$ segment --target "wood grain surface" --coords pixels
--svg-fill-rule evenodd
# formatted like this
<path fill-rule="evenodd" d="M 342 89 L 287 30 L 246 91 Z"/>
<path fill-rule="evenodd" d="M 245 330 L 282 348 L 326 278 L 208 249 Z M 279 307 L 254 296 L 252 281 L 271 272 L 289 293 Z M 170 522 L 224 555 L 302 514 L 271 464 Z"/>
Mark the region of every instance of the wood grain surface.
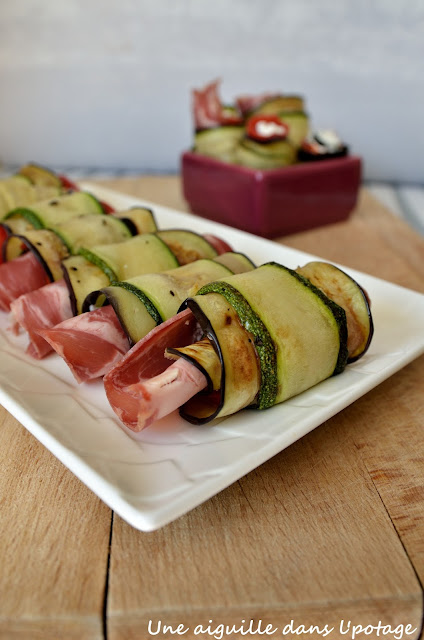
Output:
<path fill-rule="evenodd" d="M 0 639 L 71 639 L 146 640 L 150 638 L 213 638 L 211 632 L 195 633 L 197 625 L 241 624 L 253 620 L 252 634 L 223 634 L 222 638 L 302 637 L 300 633 L 281 634 L 286 624 L 335 628 L 328 639 L 352 638 L 338 631 L 341 619 L 354 625 L 409 625 L 414 632 L 401 638 L 420 638 L 423 613 L 424 553 L 424 456 L 423 452 L 424 358 L 420 358 L 308 435 L 195 510 L 155 533 L 140 533 L 114 515 L 4 410 L 0 408 Z M 287 237 L 279 241 L 424 293 L 424 240 L 363 191 L 356 211 L 346 222 Z M 107 180 L 102 185 L 186 211 L 176 176 Z M 184 625 L 184 633 L 149 634 L 149 620 L 153 632 L 159 624 Z M 273 634 L 258 633 L 258 623 L 273 625 Z M 316 630 L 302 636 L 318 639 L 324 635 Z M 359 638 L 383 637 L 376 630 Z"/>

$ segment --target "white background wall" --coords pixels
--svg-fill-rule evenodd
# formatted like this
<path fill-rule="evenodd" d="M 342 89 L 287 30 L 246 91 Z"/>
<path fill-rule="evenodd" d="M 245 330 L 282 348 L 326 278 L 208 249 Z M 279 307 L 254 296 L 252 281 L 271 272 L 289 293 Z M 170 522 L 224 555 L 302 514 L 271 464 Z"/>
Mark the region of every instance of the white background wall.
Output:
<path fill-rule="evenodd" d="M 177 171 L 180 151 L 191 145 L 190 89 L 221 76 L 223 97 L 228 101 L 238 94 L 269 90 L 304 93 L 315 125 L 335 127 L 355 152 L 364 156 L 367 178 L 424 183 L 424 0 L 14 0 L 0 0 L 0 161 L 19 164 L 31 159 L 52 166 L 79 166 L 161 171 Z"/>

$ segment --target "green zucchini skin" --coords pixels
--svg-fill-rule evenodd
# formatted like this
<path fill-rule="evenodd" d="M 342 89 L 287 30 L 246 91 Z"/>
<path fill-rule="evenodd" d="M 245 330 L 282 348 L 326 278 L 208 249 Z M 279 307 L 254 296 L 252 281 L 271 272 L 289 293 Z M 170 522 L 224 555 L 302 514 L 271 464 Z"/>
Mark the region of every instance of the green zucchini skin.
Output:
<path fill-rule="evenodd" d="M 80 258 L 84 258 L 91 275 L 89 288 L 84 285 L 84 264 L 80 259 L 75 266 L 75 260 L 67 259 L 63 263 L 72 304 L 72 308 L 75 315 L 80 313 L 96 302 L 94 298 L 90 298 L 90 302 L 86 302 L 87 296 L 92 292 L 98 291 L 112 283 L 128 280 L 142 274 L 167 271 L 193 262 L 200 259 L 212 259 L 218 257 L 216 249 L 201 235 L 189 230 L 169 229 L 136 236 L 124 242 L 107 245 L 80 248 L 79 253 Z M 248 258 L 240 258 L 240 270 L 247 270 Z M 75 270 L 70 270 L 69 266 L 76 267 L 78 271 L 78 277 Z M 97 278 L 97 287 L 95 283 Z"/>
<path fill-rule="evenodd" d="M 25 219 L 30 226 L 34 229 L 41 229 L 46 227 L 42 222 L 37 214 L 33 210 L 26 207 L 19 207 L 10 211 L 4 216 L 4 220 L 13 220 L 13 218 L 20 217 Z"/>
<path fill-rule="evenodd" d="M 87 214 L 104 215 L 104 211 L 102 206 L 98 199 L 90 193 L 86 192 L 71 192 L 60 195 L 55 198 L 39 202 L 30 207 L 19 207 L 8 212 L 4 219 L 7 220 L 19 216 L 25 218 L 35 229 L 48 228 L 54 228 L 55 226 L 80 215 Z"/>
<path fill-rule="evenodd" d="M 115 270 L 109 265 L 107 261 L 100 257 L 96 251 L 96 247 L 93 247 L 93 251 L 84 247 L 81 247 L 78 252 L 79 256 L 83 257 L 86 261 L 93 264 L 101 270 L 111 282 L 119 280 L 119 278 Z"/>
<path fill-rule="evenodd" d="M 54 216 L 50 212 L 44 222 L 33 209 L 22 208 L 16 209 L 7 216 L 8 236 L 22 237 L 28 235 L 28 242 L 32 242 L 31 237 L 34 230 L 41 230 L 46 228 L 44 224 L 50 215 L 50 225 L 48 229 L 56 234 L 63 244 L 70 255 L 76 255 L 81 247 L 88 249 L 94 245 L 101 245 L 122 242 L 136 235 L 155 232 L 158 228 L 153 213 L 150 209 L 142 207 L 136 207 L 109 215 L 99 215 L 100 209 L 95 213 L 80 213 L 78 209 L 82 201 L 82 211 L 87 194 L 91 201 L 91 194 L 84 193 L 82 200 L 75 201 L 69 209 L 69 193 L 65 208 L 60 206 L 61 199 L 56 206 L 49 202 L 47 206 L 54 209 Z M 7 260 L 12 259 L 20 254 L 20 244 L 11 238 L 7 238 L 7 247 L 2 249 Z"/>
<path fill-rule="evenodd" d="M 140 301 L 154 321 L 156 325 L 161 324 L 164 319 L 162 314 L 160 313 L 155 305 L 148 296 L 141 288 L 127 281 L 120 282 L 115 282 L 112 286 L 107 288 L 110 289 L 114 287 L 121 288 L 129 292 L 139 299 Z M 106 295 L 106 288 L 96 293 L 104 293 L 107 299 L 112 299 Z M 121 324 L 125 326 L 125 321 L 121 319 Z M 136 342 L 131 339 L 129 341 L 133 344 Z"/>
<path fill-rule="evenodd" d="M 193 151 L 200 154 L 220 160 L 224 162 L 233 162 L 235 150 L 244 133 L 244 127 L 239 125 L 223 125 L 206 129 L 196 131 L 194 141 L 194 146 Z"/>
<path fill-rule="evenodd" d="M 59 192 L 62 188 L 62 182 L 58 175 L 48 168 L 36 163 L 28 163 L 20 168 L 17 175 L 21 176 L 28 180 L 31 184 L 48 187 L 55 187 Z"/>
<path fill-rule="evenodd" d="M 31 180 L 29 176 L 19 173 L 8 178 L 0 180 L 0 220 L 12 210 L 18 207 L 28 207 L 39 201 L 58 196 L 63 191 L 61 183 L 52 173 L 53 180 L 47 179 L 36 182 Z"/>
<path fill-rule="evenodd" d="M 241 324 L 253 337 L 254 344 L 257 352 L 261 370 L 262 378 L 261 388 L 257 399 L 256 408 L 265 409 L 275 404 L 278 386 L 276 351 L 275 346 L 266 326 L 259 316 L 255 313 L 243 295 L 234 287 L 226 282 L 215 282 L 204 286 L 197 295 L 201 296 L 211 292 L 220 294 L 236 311 Z M 209 337 L 215 345 L 221 361 L 223 364 L 222 352 L 216 337 L 211 332 Z M 195 301 L 191 301 L 187 306 L 193 311 L 195 307 Z M 198 304 L 195 312 L 200 313 Z"/>
<path fill-rule="evenodd" d="M 345 311 L 330 299 L 319 289 L 294 271 L 272 261 L 249 273 L 227 277 L 202 287 L 196 296 L 185 301 L 180 309 L 189 308 L 214 346 L 221 362 L 222 376 L 219 402 L 208 417 L 193 409 L 194 403 L 190 400 L 181 410 L 181 416 L 200 425 L 248 406 L 241 404 L 235 407 L 226 388 L 234 384 L 226 371 L 226 367 L 232 368 L 233 364 L 229 357 L 232 340 L 229 333 L 222 330 L 222 318 L 217 318 L 216 313 L 226 313 L 218 299 L 223 299 L 237 314 L 239 326 L 234 325 L 233 339 L 240 331 L 245 331 L 255 348 L 261 377 L 259 393 L 250 406 L 261 409 L 266 409 L 306 389 L 331 376 L 343 372 L 347 362 L 347 332 Z M 219 296 L 208 303 L 208 295 Z"/>
<path fill-rule="evenodd" d="M 257 355 L 253 345 L 254 336 L 248 331 L 239 332 L 239 340 L 230 340 L 225 346 L 219 335 L 221 327 L 211 320 L 211 314 L 199 304 L 201 296 L 197 296 L 186 300 L 179 310 L 187 308 L 191 310 L 205 337 L 209 339 L 219 359 L 221 372 L 219 389 L 215 392 L 209 374 L 198 361 L 195 365 L 205 376 L 208 383 L 207 389 L 193 398 L 179 409 L 179 413 L 184 419 L 193 424 L 200 425 L 206 424 L 219 417 L 229 415 L 242 408 L 256 406 L 257 388 L 253 385 L 254 394 L 244 382 L 243 377 L 236 375 L 249 368 L 253 375 L 258 373 Z M 237 312 L 227 301 L 224 297 L 212 292 L 212 297 L 216 295 L 221 302 L 221 311 L 224 318 L 224 324 L 237 322 L 238 317 Z M 167 353 L 178 357 L 182 357 L 194 364 L 195 359 L 177 349 L 168 348 Z M 249 351 L 253 352 L 253 361 L 245 356 Z M 231 406 L 233 399 L 240 403 L 237 407 Z M 228 376 L 228 368 L 235 374 Z M 205 301 L 209 302 L 209 296 L 205 296 Z"/>
<path fill-rule="evenodd" d="M 82 312 L 85 299 L 92 291 L 98 290 L 114 282 L 130 278 L 140 273 L 147 273 L 151 271 L 161 271 L 177 267 L 178 263 L 175 256 L 157 234 L 144 234 L 135 236 L 124 242 L 95 246 L 89 248 L 81 247 L 77 256 L 73 256 L 63 261 L 63 267 L 65 279 L 69 290 L 74 316 Z M 88 279 L 84 273 L 89 273 Z"/>

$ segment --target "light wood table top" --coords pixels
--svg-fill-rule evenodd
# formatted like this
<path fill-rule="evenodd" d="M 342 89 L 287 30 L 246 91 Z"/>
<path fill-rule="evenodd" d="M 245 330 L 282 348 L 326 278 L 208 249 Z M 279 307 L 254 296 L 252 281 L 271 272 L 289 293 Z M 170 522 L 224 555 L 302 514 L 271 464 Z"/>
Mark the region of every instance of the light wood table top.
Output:
<path fill-rule="evenodd" d="M 251 635 L 231 634 L 223 638 L 303 637 L 281 634 L 286 624 L 335 628 L 328 639 L 351 638 L 338 632 L 341 619 L 354 625 L 410 625 L 418 630 L 402 638 L 420 638 L 423 613 L 424 551 L 424 358 L 421 357 L 283 452 L 184 517 L 158 531 L 144 534 L 120 520 L 0 406 L 0 640 L 69 639 L 145 640 L 151 638 L 212 638 L 211 633 L 193 634 L 197 625 L 240 624 L 255 620 Z M 283 238 L 281 242 L 424 293 L 424 239 L 388 211 L 364 191 L 350 221 Z M 148 177 L 102 180 L 99 184 L 186 211 L 177 176 Z M 153 620 L 152 630 L 158 630 L 158 620 L 175 627 L 184 623 L 185 633 L 148 635 L 148 620 Z M 273 635 L 258 633 L 259 620 L 278 629 Z M 303 635 L 309 639 L 325 637 L 317 632 Z M 362 638 L 384 637 L 376 631 Z"/>

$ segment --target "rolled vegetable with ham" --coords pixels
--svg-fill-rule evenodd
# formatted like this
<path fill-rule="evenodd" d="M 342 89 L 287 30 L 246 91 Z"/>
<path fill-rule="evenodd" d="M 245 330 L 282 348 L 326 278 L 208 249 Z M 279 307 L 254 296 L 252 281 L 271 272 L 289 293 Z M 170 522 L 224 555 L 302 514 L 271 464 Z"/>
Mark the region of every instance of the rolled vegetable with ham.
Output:
<path fill-rule="evenodd" d="M 35 164 L 28 164 L 21 167 L 16 174 L 4 179 L 0 180 L 0 220 L 10 211 L 18 207 L 31 205 L 35 202 L 57 196 L 67 189 L 77 189 L 76 185 L 64 176 L 60 176 L 50 170 Z"/>
<path fill-rule="evenodd" d="M 107 397 L 126 429 L 134 436 L 150 424 L 177 408 L 185 419 L 195 424 L 203 424 L 232 414 L 246 407 L 266 409 L 304 391 L 327 378 L 342 372 L 348 362 L 364 354 L 370 343 L 373 329 L 368 299 L 362 288 L 346 274 L 331 265 L 331 273 L 325 263 L 313 263 L 310 280 L 297 272 L 275 263 L 269 263 L 250 272 L 226 277 L 203 287 L 197 295 L 186 300 L 179 314 L 156 328 L 132 348 L 104 378 Z M 313 279 L 322 281 L 320 287 L 313 285 Z"/>
<path fill-rule="evenodd" d="M 14 231 L 31 228 L 31 222 L 15 217 L 11 221 L 10 214 L 14 211 L 36 207 L 39 202 L 48 202 L 52 200 L 61 199 L 70 189 L 75 192 L 79 190 L 77 185 L 64 176 L 56 174 L 50 170 L 35 164 L 29 164 L 22 167 L 18 173 L 0 181 L 0 265 L 3 261 L 2 246 L 7 236 Z M 102 203 L 109 213 L 111 208 L 107 204 Z M 9 218 L 6 224 L 5 218 Z"/>
<path fill-rule="evenodd" d="M 1 262 L 5 259 L 11 259 L 19 255 L 23 250 L 22 244 L 18 239 L 9 243 L 9 256 L 6 256 L 5 244 L 8 237 L 12 235 L 19 235 L 35 229 L 52 228 L 57 224 L 79 215 L 88 213 L 95 214 L 105 213 L 102 203 L 89 193 L 76 191 L 68 191 L 64 193 L 58 193 L 51 197 L 46 197 L 35 202 L 20 202 L 3 213 L 0 224 L 1 232 L 0 240 Z"/>
<path fill-rule="evenodd" d="M 91 193 L 75 191 L 65 193 L 49 199 L 39 201 L 32 205 L 20 206 L 9 211 L 4 217 L 1 226 L 3 231 L 1 247 L 2 259 L 9 261 L 22 254 L 25 250 L 27 234 L 31 235 L 34 230 L 47 229 L 54 229 L 63 223 L 68 224 L 73 218 L 78 218 L 83 214 L 97 215 L 106 213 L 102 205 Z"/>
<path fill-rule="evenodd" d="M 211 236 L 202 237 L 193 232 L 182 230 L 164 231 L 153 234 L 143 234 L 121 243 L 95 246 L 88 249 L 83 249 L 81 253 L 54 264 L 50 260 L 50 269 L 59 267 L 65 271 L 65 281 L 59 280 L 32 292 L 22 295 L 11 303 L 11 309 L 16 329 L 18 325 L 28 332 L 30 340 L 28 351 L 33 357 L 41 358 L 51 352 L 52 348 L 41 335 L 41 331 L 49 329 L 68 320 L 74 329 L 78 332 L 78 327 L 86 329 L 88 325 L 83 319 L 80 324 L 71 316 L 81 314 L 86 296 L 93 291 L 109 286 L 113 282 L 143 274 L 168 270 L 201 258 L 213 258 L 230 247 L 222 240 Z M 111 323 L 118 324 L 113 329 L 114 337 L 122 330 L 116 319 L 108 316 L 108 311 L 104 311 L 105 324 L 104 329 L 108 337 Z M 90 331 L 95 326 L 98 334 L 103 310 L 98 310 L 96 324 L 90 323 Z M 129 345 L 126 339 L 120 344 Z"/>
<path fill-rule="evenodd" d="M 135 207 L 108 215 L 110 207 L 89 193 L 80 191 L 67 193 L 50 200 L 39 202 L 31 207 L 19 207 L 9 212 L 4 219 L 3 226 L 7 232 L 2 251 L 5 259 L 9 261 L 17 257 L 26 249 L 32 249 L 37 240 L 37 230 L 48 230 L 58 236 L 68 253 L 76 253 L 79 247 L 96 243 L 117 242 L 140 233 L 155 231 L 157 227 L 151 210 L 143 207 Z"/>
<path fill-rule="evenodd" d="M 253 264 L 245 255 L 234 253 L 225 253 L 212 259 L 203 259 L 165 272 L 141 275 L 137 277 L 112 284 L 89 295 L 86 301 L 87 307 L 97 303 L 98 298 L 102 298 L 111 305 L 87 312 L 63 322 L 51 328 L 38 331 L 40 338 L 48 342 L 59 355 L 64 358 L 78 382 L 84 382 L 105 375 L 130 347 L 144 337 L 155 327 L 176 314 L 181 304 L 188 296 L 193 295 L 205 284 L 216 279 L 236 272 L 240 273 L 254 268 Z"/>
<path fill-rule="evenodd" d="M 143 207 L 136 207 L 109 215 L 99 215 L 104 213 L 103 205 L 89 193 L 78 192 L 41 204 L 30 210 L 17 209 L 10 217 L 10 224 L 20 225 L 20 232 L 10 233 L 4 240 L 3 254 L 7 261 L 0 266 L 0 309 L 7 311 L 11 303 L 20 296 L 35 290 L 49 282 L 61 279 L 63 275 L 62 268 L 62 261 L 71 254 L 77 253 L 83 245 L 87 248 L 99 243 L 114 243 L 129 239 L 134 235 L 153 231 L 157 228 L 152 211 Z M 23 227 L 31 221 L 31 226 Z M 19 254 L 26 250 L 23 256 Z"/>
<path fill-rule="evenodd" d="M 139 235 L 126 242 L 94 246 L 89 248 L 84 247 L 79 250 L 78 255 L 72 256 L 63 261 L 63 269 L 70 294 L 73 314 L 77 315 L 83 311 L 84 301 L 91 292 L 102 289 L 113 282 L 117 282 L 143 274 L 160 272 L 190 263 L 203 258 L 214 258 L 222 251 L 222 247 L 216 248 L 212 237 L 208 239 L 192 231 L 174 229 L 176 230 L 162 230 L 152 233 Z"/>
<path fill-rule="evenodd" d="M 45 228 L 62 224 L 65 219 L 69 225 L 75 217 L 80 218 L 82 214 L 87 214 L 97 217 L 104 212 L 101 203 L 89 193 L 81 192 L 73 192 L 56 196 L 56 198 L 40 201 L 30 206 L 21 206 L 8 212 L 4 218 L 1 227 L 2 231 L 0 235 L 2 260 L 7 260 L 5 264 L 0 264 L 0 309 L 8 310 L 11 302 L 19 296 L 27 292 L 41 287 L 52 279 L 51 273 L 47 271 L 41 258 L 46 244 L 57 270 L 61 259 L 66 255 L 67 250 L 58 236 Z M 29 247 L 33 248 L 31 252 L 21 255 Z"/>

